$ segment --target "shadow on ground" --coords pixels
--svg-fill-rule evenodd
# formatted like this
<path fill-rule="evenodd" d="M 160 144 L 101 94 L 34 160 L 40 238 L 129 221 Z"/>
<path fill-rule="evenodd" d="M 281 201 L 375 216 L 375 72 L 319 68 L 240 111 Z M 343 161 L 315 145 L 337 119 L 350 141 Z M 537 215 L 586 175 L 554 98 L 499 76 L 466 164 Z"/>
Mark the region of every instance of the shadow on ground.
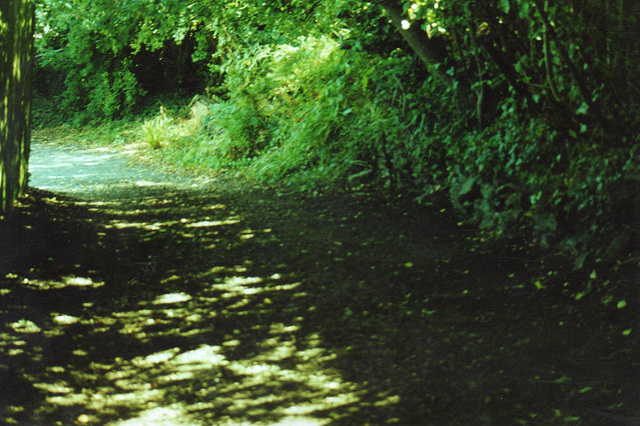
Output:
<path fill-rule="evenodd" d="M 96 199 L 75 199 L 37 190 L 0 223 L 0 315 L 4 324 L 0 346 L 0 418 L 7 424 L 398 424 L 637 424 L 640 419 L 637 270 L 631 262 L 586 272 L 571 272 L 559 256 L 537 251 L 522 241 L 486 243 L 478 232 L 457 226 L 442 208 L 389 204 L 370 195 L 336 194 L 316 199 L 217 181 L 193 190 L 146 186 Z"/>

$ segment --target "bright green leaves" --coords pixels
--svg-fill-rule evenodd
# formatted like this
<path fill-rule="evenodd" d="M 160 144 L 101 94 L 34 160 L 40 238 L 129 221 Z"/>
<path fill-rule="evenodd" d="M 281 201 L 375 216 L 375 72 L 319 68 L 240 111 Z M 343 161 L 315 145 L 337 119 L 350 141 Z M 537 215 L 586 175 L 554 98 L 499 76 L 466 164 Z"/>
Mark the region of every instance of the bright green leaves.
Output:
<path fill-rule="evenodd" d="M 583 102 L 580 107 L 576 110 L 576 114 L 581 115 L 586 115 L 588 111 L 589 107 L 587 103 L 585 102 Z"/>
<path fill-rule="evenodd" d="M 508 14 L 510 10 L 510 1 L 508 0 L 499 0 L 498 3 L 498 7 L 506 14 Z"/>
<path fill-rule="evenodd" d="M 578 301 L 582 299 L 588 292 L 586 291 L 582 291 L 577 293 L 574 295 L 575 300 Z"/>
<path fill-rule="evenodd" d="M 288 174 L 293 181 L 297 172 L 310 172 L 310 164 L 320 165 L 316 169 L 318 176 L 336 174 L 336 170 L 350 165 L 336 161 L 333 155 L 344 149 L 338 135 L 340 124 L 348 121 L 356 109 L 349 99 L 356 99 L 361 92 L 358 83 L 359 75 L 353 73 L 353 64 L 345 60 L 345 52 L 336 40 L 324 37 L 300 37 L 288 43 L 269 45 L 256 44 L 229 55 L 225 67 L 225 87 L 229 93 L 228 100 L 214 104 L 211 111 L 220 130 L 220 134 L 215 143 L 223 157 L 228 153 L 235 153 L 237 159 L 244 158 L 248 160 L 248 174 L 261 180 L 276 181 Z"/>
<path fill-rule="evenodd" d="M 571 382 L 572 379 L 569 377 L 565 375 L 564 375 L 559 378 L 554 380 L 553 379 L 553 383 L 560 384 L 568 383 Z"/>

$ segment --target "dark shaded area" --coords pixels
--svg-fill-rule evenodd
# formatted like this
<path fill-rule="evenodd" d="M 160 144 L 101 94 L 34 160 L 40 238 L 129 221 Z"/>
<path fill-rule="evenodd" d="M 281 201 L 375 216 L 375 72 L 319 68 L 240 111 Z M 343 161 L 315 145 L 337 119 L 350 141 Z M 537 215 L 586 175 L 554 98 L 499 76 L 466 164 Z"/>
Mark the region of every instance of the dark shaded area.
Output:
<path fill-rule="evenodd" d="M 216 76 L 211 76 L 205 62 L 194 62 L 191 57 L 195 51 L 195 40 L 188 35 L 180 44 L 170 41 L 165 41 L 163 49 L 152 50 L 144 48 L 132 57 L 132 71 L 141 87 L 151 96 L 166 94 L 191 95 L 203 90 L 213 82 Z"/>
<path fill-rule="evenodd" d="M 3 324 L 0 355 L 0 384 L 3 421 L 23 424 L 82 423 L 103 424 L 125 418 L 152 425 L 158 418 L 212 424 L 228 421 L 264 424 L 295 420 L 313 424 L 507 424 L 522 423 L 637 424 L 640 414 L 639 398 L 637 267 L 631 262 L 587 272 L 572 272 L 560 257 L 530 248 L 526 241 L 490 243 L 474 230 L 458 227 L 444 206 L 421 207 L 368 194 L 334 194 L 313 198 L 218 179 L 204 187 L 189 189 L 166 186 L 124 187 L 99 199 L 75 199 L 35 190 L 0 225 L 0 314 Z"/>
<path fill-rule="evenodd" d="M 130 59 L 130 65 L 125 69 L 133 74 L 142 95 L 136 111 L 145 111 L 149 104 L 154 104 L 165 98 L 179 98 L 192 96 L 196 93 L 204 92 L 205 88 L 220 84 L 219 77 L 210 73 L 205 62 L 193 62 L 192 55 L 195 50 L 195 39 L 187 35 L 180 45 L 168 39 L 162 48 L 154 50 L 144 47 L 134 55 L 131 48 L 122 56 Z M 67 111 L 57 111 L 70 86 L 77 85 L 76 79 L 69 79 L 68 72 L 64 69 L 56 69 L 38 64 L 35 70 L 34 83 L 34 92 L 36 96 L 36 121 L 39 126 L 45 123 L 57 123 Z M 93 62 L 102 66 L 110 73 L 114 73 L 121 64 L 121 58 L 112 65 L 113 59 L 108 55 L 94 52 L 95 57 Z"/>

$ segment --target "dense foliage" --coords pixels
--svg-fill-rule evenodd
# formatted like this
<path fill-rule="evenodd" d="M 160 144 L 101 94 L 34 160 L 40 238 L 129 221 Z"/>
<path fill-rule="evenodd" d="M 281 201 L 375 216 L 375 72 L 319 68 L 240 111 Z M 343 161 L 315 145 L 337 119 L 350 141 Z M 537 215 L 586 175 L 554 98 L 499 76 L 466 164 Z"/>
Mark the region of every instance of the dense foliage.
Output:
<path fill-rule="evenodd" d="M 312 190 L 342 182 L 355 188 L 372 183 L 425 200 L 435 194 L 446 194 L 468 219 L 495 234 L 516 230 L 530 232 L 543 244 L 560 244 L 574 254 L 580 267 L 588 254 L 615 261 L 637 235 L 632 226 L 638 205 L 640 82 L 640 4 L 627 0 L 606 3 L 584 0 L 555 3 L 547 0 L 451 1 L 419 0 L 414 2 L 334 0 L 311 2 L 284 0 L 231 2 L 170 0 L 131 0 L 123 3 L 94 0 L 40 0 L 38 40 L 38 89 L 44 99 L 55 100 L 56 114 L 78 121 L 127 117 L 156 96 L 206 94 L 208 109 L 189 129 L 176 127 L 171 107 L 143 126 L 150 143 L 180 163 L 222 170 L 241 170 L 262 181 L 292 183 Z"/>

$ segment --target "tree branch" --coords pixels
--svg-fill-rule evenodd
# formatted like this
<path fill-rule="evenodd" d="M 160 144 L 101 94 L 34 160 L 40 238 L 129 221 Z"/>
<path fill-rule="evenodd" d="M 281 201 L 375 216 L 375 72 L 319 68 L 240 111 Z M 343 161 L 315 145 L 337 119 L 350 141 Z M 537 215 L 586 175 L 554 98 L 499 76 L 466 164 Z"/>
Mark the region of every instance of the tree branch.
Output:
<path fill-rule="evenodd" d="M 552 25 L 541 0 L 534 0 L 535 5 L 545 27 L 545 30 L 554 42 L 562 60 L 568 68 L 576 83 L 581 96 L 584 102 L 588 105 L 590 113 L 606 128 L 608 124 L 604 118 L 599 108 L 592 99 L 592 95 L 587 86 L 587 82 L 580 73 L 574 63 L 572 62 L 567 50 L 560 41 L 554 27 Z"/>
<path fill-rule="evenodd" d="M 403 26 L 404 14 L 404 10 L 398 1 L 390 0 L 383 0 L 377 3 L 384 9 L 392 24 L 400 33 L 407 43 L 426 66 L 429 72 L 439 81 L 454 92 L 457 96 L 458 101 L 468 108 L 474 109 L 473 94 L 469 87 L 468 82 L 459 82 L 438 65 L 444 63 L 447 58 L 446 52 L 441 49 L 441 45 L 434 39 L 430 39 L 425 31 L 424 31 L 417 25 Z"/>

